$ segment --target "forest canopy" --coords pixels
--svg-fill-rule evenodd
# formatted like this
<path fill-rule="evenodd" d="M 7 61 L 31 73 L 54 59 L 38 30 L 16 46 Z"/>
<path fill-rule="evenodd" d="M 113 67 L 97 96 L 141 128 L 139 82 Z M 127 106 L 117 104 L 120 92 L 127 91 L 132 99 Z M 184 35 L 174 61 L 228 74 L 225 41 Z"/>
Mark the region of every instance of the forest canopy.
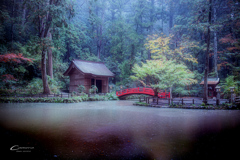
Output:
<path fill-rule="evenodd" d="M 1 57 L 9 55 L 21 56 L 27 63 L 16 63 L 9 69 L 5 61 L 0 60 L 0 72 L 1 78 L 0 87 L 12 89 L 26 86 L 30 83 L 40 82 L 36 79 L 42 79 L 43 92 L 48 93 L 52 92 L 48 84 L 54 80 L 58 84 L 57 88 L 68 89 L 69 79 L 62 75 L 73 59 L 105 62 L 106 66 L 116 75 L 111 81 L 115 88 L 119 90 L 119 86 L 130 87 L 141 86 L 141 83 L 130 78 L 136 71 L 138 65 L 149 64 L 151 60 L 155 60 L 160 58 L 164 55 L 169 62 L 175 63 L 184 66 L 184 70 L 194 73 L 194 79 L 199 82 L 203 79 L 205 73 L 209 77 L 219 77 L 223 83 L 226 77 L 232 76 L 233 82 L 235 86 L 239 86 L 240 58 L 240 14 L 240 2 L 235 0 L 126 0 L 1 0 L 0 5 L 0 53 Z M 197 83 L 186 86 L 175 86 L 176 94 L 202 95 L 202 87 Z M 142 79 L 146 84 L 148 78 Z"/>

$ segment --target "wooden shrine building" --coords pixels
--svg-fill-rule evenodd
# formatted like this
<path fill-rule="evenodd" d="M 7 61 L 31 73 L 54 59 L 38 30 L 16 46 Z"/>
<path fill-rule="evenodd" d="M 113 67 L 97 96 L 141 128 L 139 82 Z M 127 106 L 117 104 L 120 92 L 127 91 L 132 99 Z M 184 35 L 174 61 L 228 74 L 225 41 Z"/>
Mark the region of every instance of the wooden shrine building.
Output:
<path fill-rule="evenodd" d="M 79 85 L 83 85 L 85 88 L 85 93 L 89 93 L 89 90 L 93 84 L 94 85 L 97 86 L 98 90 L 98 93 L 108 93 L 108 85 L 109 79 L 110 77 L 114 77 L 114 74 L 106 67 L 104 63 L 100 62 L 96 62 L 79 60 L 73 60 L 70 65 L 66 72 L 62 75 L 67 76 L 71 77 L 70 78 L 70 81 L 69 92 L 77 91 Z"/>
<path fill-rule="evenodd" d="M 219 84 L 220 80 L 219 78 L 209 78 L 207 79 L 208 85 L 208 97 L 212 98 L 217 96 L 217 93 L 215 87 Z M 203 79 L 200 84 L 200 85 L 204 85 L 204 79 Z"/>

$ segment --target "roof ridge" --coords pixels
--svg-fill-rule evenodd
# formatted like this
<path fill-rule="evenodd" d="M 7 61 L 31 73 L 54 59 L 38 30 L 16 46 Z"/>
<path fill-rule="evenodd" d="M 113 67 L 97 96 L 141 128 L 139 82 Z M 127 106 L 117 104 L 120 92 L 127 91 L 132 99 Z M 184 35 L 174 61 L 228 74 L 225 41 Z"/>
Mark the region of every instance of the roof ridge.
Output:
<path fill-rule="evenodd" d="M 90 61 L 82 60 L 74 59 L 71 61 L 80 61 L 85 62 L 98 63 L 104 64 L 104 62 L 98 62 Z"/>

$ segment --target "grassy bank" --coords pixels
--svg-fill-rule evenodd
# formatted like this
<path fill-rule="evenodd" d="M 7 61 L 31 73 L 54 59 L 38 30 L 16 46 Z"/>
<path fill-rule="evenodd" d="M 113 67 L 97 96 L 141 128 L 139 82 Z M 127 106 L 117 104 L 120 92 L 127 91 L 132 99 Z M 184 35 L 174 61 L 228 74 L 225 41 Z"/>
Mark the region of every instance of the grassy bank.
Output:
<path fill-rule="evenodd" d="M 165 109 L 167 105 L 169 109 L 170 108 L 189 109 L 200 109 L 217 110 L 227 110 L 231 109 L 238 110 L 240 109 L 240 105 L 233 104 L 229 103 L 223 103 L 223 104 L 216 106 L 218 105 L 207 105 L 203 104 L 197 105 L 192 104 L 186 105 L 187 104 L 183 105 L 179 104 L 180 105 L 175 104 L 171 104 L 171 105 L 164 104 L 164 107 Z M 147 106 L 159 108 L 162 108 L 163 105 L 153 105 L 143 102 L 138 102 L 134 103 L 134 105 L 143 106 Z"/>
<path fill-rule="evenodd" d="M 115 94 L 109 93 L 104 96 L 102 96 L 96 95 L 92 97 L 88 97 L 87 95 L 77 96 L 69 98 L 64 98 L 58 97 L 50 98 L 46 97 L 42 98 L 22 97 L 0 97 L 0 103 L 77 103 L 85 101 L 101 101 L 114 100 L 118 100 L 118 99 Z"/>

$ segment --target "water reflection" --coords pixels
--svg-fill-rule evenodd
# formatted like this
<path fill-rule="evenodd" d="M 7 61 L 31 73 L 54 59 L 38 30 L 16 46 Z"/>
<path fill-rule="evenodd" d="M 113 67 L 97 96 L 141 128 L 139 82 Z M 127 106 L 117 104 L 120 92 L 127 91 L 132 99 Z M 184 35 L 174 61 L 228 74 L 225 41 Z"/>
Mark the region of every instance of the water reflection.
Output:
<path fill-rule="evenodd" d="M 235 146 L 240 143 L 239 132 L 240 111 L 218 111 L 196 110 L 169 109 L 147 108 L 148 107 L 132 106 L 132 101 L 112 101 L 110 102 L 88 102 L 73 104 L 0 104 L 0 121 L 2 142 L 1 147 L 5 151 L 4 153 L 15 156 L 28 156 L 41 159 L 44 158 L 50 159 L 54 158 L 67 159 L 166 159 L 203 159 L 229 157 L 234 156 L 238 156 L 235 148 L 229 146 Z M 9 150 L 10 146 L 16 145 L 33 146 L 34 150 L 30 153 L 16 153 Z"/>

